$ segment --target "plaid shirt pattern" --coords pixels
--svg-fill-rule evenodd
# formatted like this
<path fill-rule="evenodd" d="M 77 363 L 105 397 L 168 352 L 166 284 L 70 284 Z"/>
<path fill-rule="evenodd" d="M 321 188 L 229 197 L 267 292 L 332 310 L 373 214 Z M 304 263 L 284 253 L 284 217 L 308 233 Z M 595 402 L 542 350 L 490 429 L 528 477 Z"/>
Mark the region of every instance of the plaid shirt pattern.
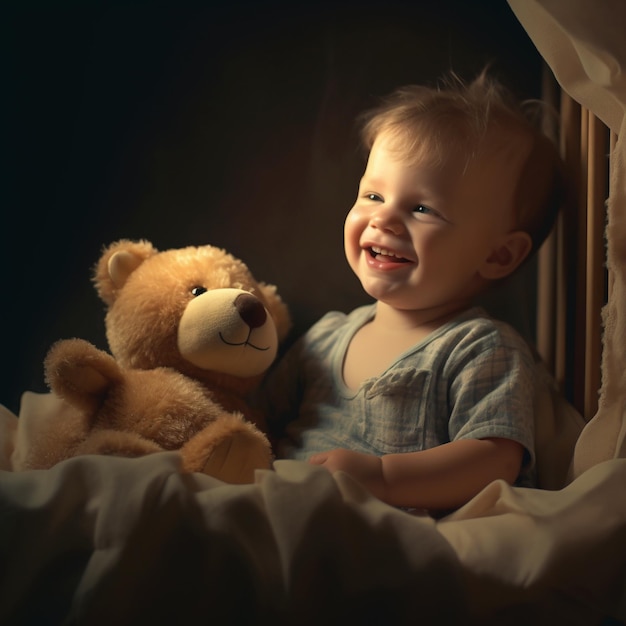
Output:
<path fill-rule="evenodd" d="M 527 344 L 512 327 L 489 317 L 482 309 L 476 307 L 464 312 L 401 355 L 379 376 L 365 380 L 356 392 L 346 387 L 342 375 L 342 366 L 348 345 L 355 332 L 375 314 L 375 304 L 358 308 L 348 315 L 338 312 L 328 313 L 297 341 L 267 377 L 265 388 L 268 415 L 289 423 L 278 451 L 282 458 L 306 459 L 313 453 L 341 447 L 378 455 L 415 451 L 466 438 L 502 437 L 522 443 L 526 451 L 525 467 L 516 484 L 531 486 L 534 461 L 534 400 L 538 381 L 537 365 Z"/>

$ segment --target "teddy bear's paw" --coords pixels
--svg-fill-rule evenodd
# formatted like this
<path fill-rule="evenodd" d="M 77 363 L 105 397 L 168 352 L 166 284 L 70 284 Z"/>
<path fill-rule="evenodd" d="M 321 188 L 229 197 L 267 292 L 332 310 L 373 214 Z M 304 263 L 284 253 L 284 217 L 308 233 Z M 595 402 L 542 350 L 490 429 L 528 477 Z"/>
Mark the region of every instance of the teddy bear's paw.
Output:
<path fill-rule="evenodd" d="M 271 469 L 272 459 L 271 449 L 267 439 L 258 429 L 237 415 L 228 415 L 216 420 L 184 445 L 181 451 L 183 458 L 183 465 L 186 471 L 205 473 L 232 484 L 244 484 L 253 482 L 255 469 Z"/>
<path fill-rule="evenodd" d="M 250 433 L 240 432 L 234 434 L 221 442 L 214 448 L 201 471 L 229 483 L 238 484 L 253 483 L 255 469 L 269 469 L 271 465 L 271 455 L 267 446 L 256 436 Z"/>
<path fill-rule="evenodd" d="M 156 452 L 162 451 L 162 448 L 155 443 L 144 438 L 134 433 L 117 431 L 108 429 L 101 429 L 103 430 L 93 431 L 76 449 L 75 454 L 97 454 L 133 458 Z"/>

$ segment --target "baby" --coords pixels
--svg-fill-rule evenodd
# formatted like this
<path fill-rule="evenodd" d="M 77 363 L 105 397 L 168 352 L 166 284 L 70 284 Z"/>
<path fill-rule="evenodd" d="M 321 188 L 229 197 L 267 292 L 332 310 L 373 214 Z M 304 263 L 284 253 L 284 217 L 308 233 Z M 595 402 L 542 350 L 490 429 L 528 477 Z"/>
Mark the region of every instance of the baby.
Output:
<path fill-rule="evenodd" d="M 392 505 L 437 511 L 459 507 L 496 478 L 518 485 L 532 485 L 534 457 L 533 400 L 539 377 L 531 349 L 512 327 L 489 317 L 474 301 L 478 295 L 515 272 L 540 245 L 550 231 L 565 193 L 561 162 L 553 144 L 529 123 L 502 86 L 484 74 L 468 85 L 456 80 L 441 88 L 415 86 L 399 89 L 366 117 L 362 133 L 369 155 L 356 200 L 345 221 L 345 253 L 349 264 L 374 303 L 346 313 L 329 312 L 289 349 L 267 378 L 264 391 L 269 413 L 284 430 L 278 452 L 281 457 L 304 459 L 333 471 L 344 470 L 379 498 Z"/>

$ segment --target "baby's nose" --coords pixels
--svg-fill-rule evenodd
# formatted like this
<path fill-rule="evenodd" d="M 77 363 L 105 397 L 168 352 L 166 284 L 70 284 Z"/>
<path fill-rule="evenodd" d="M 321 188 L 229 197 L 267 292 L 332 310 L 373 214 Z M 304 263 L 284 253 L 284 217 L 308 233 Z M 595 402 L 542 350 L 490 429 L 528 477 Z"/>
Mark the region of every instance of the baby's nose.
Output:
<path fill-rule="evenodd" d="M 402 234 L 404 227 L 400 214 L 391 207 L 385 206 L 381 206 L 378 210 L 373 213 L 370 220 L 370 225 L 377 229 L 397 235 Z"/>

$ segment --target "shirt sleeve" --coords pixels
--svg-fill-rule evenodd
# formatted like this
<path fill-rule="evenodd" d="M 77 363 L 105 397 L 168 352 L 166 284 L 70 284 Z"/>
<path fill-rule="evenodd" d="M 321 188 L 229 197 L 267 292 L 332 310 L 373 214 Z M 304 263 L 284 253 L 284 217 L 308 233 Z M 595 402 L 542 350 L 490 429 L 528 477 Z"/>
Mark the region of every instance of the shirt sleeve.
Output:
<path fill-rule="evenodd" d="M 449 388 L 451 408 L 448 428 L 450 440 L 498 437 L 516 441 L 525 447 L 525 466 L 529 467 L 534 464 L 534 401 L 536 389 L 536 367 L 530 351 L 521 339 L 512 339 L 497 332 L 475 341 L 464 342 L 459 346 L 460 358 Z"/>

